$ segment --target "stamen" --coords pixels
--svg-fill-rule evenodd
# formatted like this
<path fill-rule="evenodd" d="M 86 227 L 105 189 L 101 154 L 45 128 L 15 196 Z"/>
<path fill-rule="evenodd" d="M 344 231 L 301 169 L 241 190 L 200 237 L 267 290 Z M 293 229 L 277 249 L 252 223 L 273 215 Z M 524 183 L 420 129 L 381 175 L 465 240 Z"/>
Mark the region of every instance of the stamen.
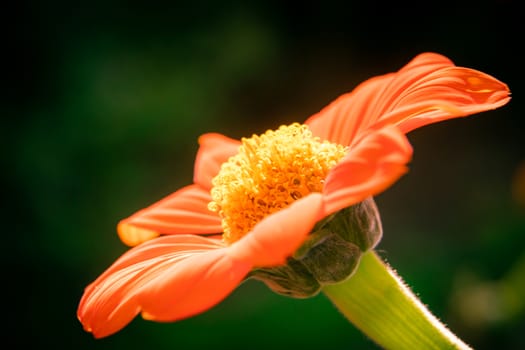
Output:
<path fill-rule="evenodd" d="M 281 126 L 277 131 L 270 130 L 259 136 L 255 135 L 250 138 L 243 138 L 238 153 L 223 164 L 220 171 L 212 181 L 213 188 L 211 190 L 212 201 L 208 205 L 209 209 L 217 213 L 222 218 L 223 240 L 228 243 L 233 243 L 250 231 L 255 225 L 267 216 L 288 206 L 293 202 L 313 192 L 321 192 L 326 176 L 331 168 L 338 163 L 345 153 L 345 147 L 328 141 L 321 142 L 318 137 L 313 136 L 307 125 L 295 123 L 288 126 Z"/>

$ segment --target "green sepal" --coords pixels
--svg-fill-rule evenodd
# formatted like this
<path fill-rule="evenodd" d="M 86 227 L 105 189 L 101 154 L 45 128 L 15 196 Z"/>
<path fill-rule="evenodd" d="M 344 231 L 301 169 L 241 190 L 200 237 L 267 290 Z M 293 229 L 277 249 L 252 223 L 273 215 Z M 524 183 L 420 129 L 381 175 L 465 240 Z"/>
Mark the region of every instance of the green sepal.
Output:
<path fill-rule="evenodd" d="M 271 268 L 262 268 L 253 270 L 249 276 L 262 281 L 271 289 L 276 293 L 296 298 L 306 298 L 318 294 L 321 289 L 321 285 L 320 284 L 302 263 L 292 258 L 288 258 L 287 264 Z"/>
<path fill-rule="evenodd" d="M 327 284 L 336 283 L 344 280 L 353 273 L 358 263 L 362 253 L 357 245 L 346 241 L 338 235 L 330 232 L 323 240 L 309 250 L 300 260 L 300 261 L 320 284 Z"/>
<path fill-rule="evenodd" d="M 303 244 L 287 261 L 286 265 L 270 268 L 260 268 L 251 272 L 250 277 L 263 281 L 268 287 L 277 293 L 298 298 L 303 298 L 315 295 L 319 292 L 323 285 L 333 284 L 346 280 L 355 272 L 363 253 L 376 246 L 382 236 L 382 228 L 378 210 L 373 199 L 370 197 L 355 205 L 343 209 L 317 223 L 307 239 Z"/>
<path fill-rule="evenodd" d="M 352 243 L 358 246 L 363 253 L 375 247 L 382 237 L 382 227 L 379 212 L 373 198 L 370 197 L 355 205 L 343 209 L 336 213 L 332 218 L 324 224 L 323 228 L 337 234 L 347 241 Z"/>

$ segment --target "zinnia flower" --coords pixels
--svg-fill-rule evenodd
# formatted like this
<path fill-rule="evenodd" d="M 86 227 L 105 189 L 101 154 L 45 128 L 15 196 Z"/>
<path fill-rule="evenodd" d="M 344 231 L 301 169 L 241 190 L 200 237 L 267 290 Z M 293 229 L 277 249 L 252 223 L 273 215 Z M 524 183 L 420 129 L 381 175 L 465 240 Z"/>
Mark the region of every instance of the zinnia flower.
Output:
<path fill-rule="evenodd" d="M 201 313 L 223 300 L 255 269 L 282 265 L 303 243 L 317 222 L 330 215 L 382 192 L 405 173 L 412 154 L 412 149 L 405 134 L 424 125 L 497 108 L 509 102 L 509 90 L 505 84 L 488 75 L 473 69 L 458 67 L 445 57 L 434 53 L 422 53 L 397 72 L 376 77 L 362 83 L 352 92 L 344 94 L 302 124 L 294 123 L 260 135 L 238 141 L 219 134 L 210 133 L 199 137 L 200 147 L 196 157 L 193 183 L 118 223 L 118 232 L 123 242 L 134 247 L 124 254 L 100 276 L 86 288 L 78 309 L 78 317 L 86 330 L 98 338 L 117 332 L 140 313 L 144 319 L 159 321 L 175 321 Z"/>

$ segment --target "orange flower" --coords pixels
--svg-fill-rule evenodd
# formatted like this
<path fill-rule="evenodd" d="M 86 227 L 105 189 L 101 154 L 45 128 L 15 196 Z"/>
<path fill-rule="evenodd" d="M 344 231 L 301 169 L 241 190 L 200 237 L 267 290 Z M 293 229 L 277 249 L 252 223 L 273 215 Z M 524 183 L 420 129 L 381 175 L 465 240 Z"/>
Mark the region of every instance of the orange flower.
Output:
<path fill-rule="evenodd" d="M 505 84 L 479 71 L 456 66 L 444 56 L 423 52 L 399 71 L 370 79 L 357 87 L 354 91 L 341 96 L 302 125 L 297 123 L 239 141 L 217 134 L 206 134 L 200 137 L 194 172 L 194 182 L 154 204 L 121 221 L 118 226 L 118 232 L 123 242 L 134 247 L 124 254 L 100 276 L 86 288 L 78 309 L 78 317 L 85 329 L 100 338 L 118 331 L 140 313 L 146 319 L 158 321 L 175 321 L 203 312 L 221 301 L 239 285 L 253 268 L 278 266 L 299 248 L 317 222 L 327 216 L 383 191 L 407 171 L 406 165 L 411 159 L 412 149 L 404 134 L 427 124 L 497 108 L 509 102 L 509 90 Z"/>

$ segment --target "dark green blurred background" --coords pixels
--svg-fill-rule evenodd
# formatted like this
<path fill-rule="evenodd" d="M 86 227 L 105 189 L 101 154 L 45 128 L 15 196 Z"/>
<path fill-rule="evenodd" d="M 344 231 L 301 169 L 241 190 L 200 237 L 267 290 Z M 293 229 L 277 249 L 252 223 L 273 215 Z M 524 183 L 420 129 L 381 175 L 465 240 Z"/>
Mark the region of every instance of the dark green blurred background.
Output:
<path fill-rule="evenodd" d="M 96 341 L 82 329 L 74 314 L 84 287 L 126 250 L 114 231 L 118 220 L 191 182 L 198 135 L 212 130 L 238 138 L 294 121 L 301 121 L 369 77 L 397 70 L 422 51 L 436 51 L 450 57 L 456 64 L 482 70 L 509 84 L 514 99 L 505 107 L 471 117 L 429 126 L 408 135 L 415 151 L 409 174 L 377 198 L 385 233 L 378 249 L 436 315 L 449 325 L 456 334 L 478 349 L 525 349 L 525 281 L 525 168 L 523 62 L 519 1 L 495 0 L 467 5 L 461 2 L 334 2 L 296 5 L 279 1 L 154 3 L 114 1 L 47 2 L 20 1 L 4 9 L 6 28 L 4 79 L 3 129 L 4 250 L 2 254 L 5 333 L 4 341 L 13 341 L 17 348 L 117 349 L 274 348 L 278 347 L 376 349 L 374 344 L 347 322 L 322 294 L 309 300 L 293 300 L 273 294 L 261 284 L 250 280 L 216 308 L 194 318 L 168 325 L 136 320 L 112 337 Z"/>

